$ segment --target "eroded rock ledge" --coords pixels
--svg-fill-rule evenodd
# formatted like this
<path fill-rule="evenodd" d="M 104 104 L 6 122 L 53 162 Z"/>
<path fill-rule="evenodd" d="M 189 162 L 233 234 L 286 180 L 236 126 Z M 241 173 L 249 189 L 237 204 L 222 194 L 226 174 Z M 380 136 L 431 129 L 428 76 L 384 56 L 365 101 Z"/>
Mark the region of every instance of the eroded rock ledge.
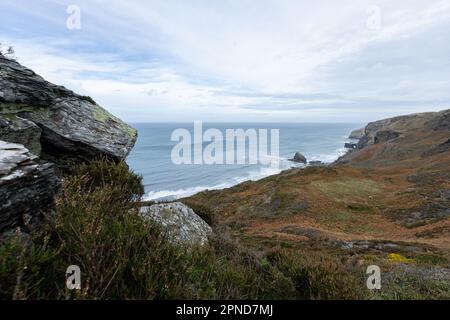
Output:
<path fill-rule="evenodd" d="M 55 85 L 45 80 L 31 70 L 10 59 L 0 55 L 0 118 L 13 124 L 19 128 L 19 134 L 14 134 L 14 129 L 10 129 L 8 134 L 2 134 L 1 139 L 16 143 L 24 143 L 26 147 L 35 152 L 42 151 L 41 158 L 51 161 L 63 167 L 75 163 L 87 161 L 100 156 L 105 156 L 114 160 L 124 160 L 133 147 L 137 137 L 137 131 L 117 118 L 113 116 L 88 97 L 81 96 L 61 86 Z M 40 145 L 36 145 L 36 140 L 24 141 L 24 135 L 35 135 L 29 130 L 40 131 Z M 4 123 L 2 130 L 6 131 Z M 29 121 L 25 126 L 24 121 Z"/>
<path fill-rule="evenodd" d="M 0 193 L 1 197 L 0 208 L 0 234 L 8 230 L 19 227 L 26 230 L 30 226 L 36 224 L 39 220 L 43 212 L 48 212 L 52 209 L 54 202 L 54 198 L 61 186 L 61 182 L 56 173 L 54 165 L 48 162 L 40 161 L 22 145 L 4 142 L 0 140 Z"/>

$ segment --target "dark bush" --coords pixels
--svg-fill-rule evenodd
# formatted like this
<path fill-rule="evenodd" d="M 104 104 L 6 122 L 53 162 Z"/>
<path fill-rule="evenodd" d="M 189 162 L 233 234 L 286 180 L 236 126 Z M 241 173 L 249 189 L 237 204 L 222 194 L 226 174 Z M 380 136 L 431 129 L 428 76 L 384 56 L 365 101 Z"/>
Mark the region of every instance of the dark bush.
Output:
<path fill-rule="evenodd" d="M 295 286 L 297 299 L 318 299 L 323 300 L 346 299 L 359 299 L 363 298 L 364 283 L 352 273 L 345 269 L 342 264 L 335 258 L 329 257 L 318 253 L 299 251 L 292 249 L 277 249 L 267 254 L 267 259 L 287 277 L 291 279 Z"/>
<path fill-rule="evenodd" d="M 77 169 L 78 174 L 65 178 L 63 192 L 57 200 L 56 214 L 48 217 L 48 225 L 32 235 L 32 242 L 22 241 L 20 236 L 14 233 L 5 239 L 0 246 L 0 299 L 198 299 L 253 299 L 282 297 L 292 288 L 291 282 L 272 266 L 263 263 L 231 241 L 219 237 L 211 239 L 211 246 L 189 250 L 173 246 L 165 238 L 159 227 L 143 221 L 132 201 L 143 190 L 137 185 L 138 177 L 127 172 L 123 164 L 100 161 Z M 69 265 L 78 265 L 82 272 L 82 291 L 68 291 L 65 286 L 65 272 Z M 129 190 L 126 197 L 119 197 L 125 190 Z"/>
<path fill-rule="evenodd" d="M 114 194 L 113 195 L 114 201 L 119 200 L 125 202 L 134 202 L 139 201 L 144 193 L 144 188 L 142 184 L 142 177 L 130 171 L 128 165 L 124 162 L 115 163 L 106 159 L 93 160 L 88 164 L 82 165 L 74 169 L 73 175 L 79 182 L 77 187 L 83 192 L 87 193 L 107 187 L 109 187 Z"/>
<path fill-rule="evenodd" d="M 198 201 L 196 201 L 192 199 L 185 199 L 181 201 L 188 206 L 199 216 L 207 223 L 211 226 L 213 226 L 216 222 L 214 215 L 212 211 L 209 207 L 204 205 Z"/>

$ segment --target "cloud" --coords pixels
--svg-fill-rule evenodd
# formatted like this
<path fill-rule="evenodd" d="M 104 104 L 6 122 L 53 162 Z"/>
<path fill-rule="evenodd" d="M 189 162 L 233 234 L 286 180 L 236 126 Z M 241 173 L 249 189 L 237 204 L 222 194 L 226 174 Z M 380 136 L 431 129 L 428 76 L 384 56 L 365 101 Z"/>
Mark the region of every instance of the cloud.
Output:
<path fill-rule="evenodd" d="M 344 0 L 339 2 L 319 0 L 313 2 L 288 0 L 278 1 L 154 1 L 85 0 L 23 1 L 2 0 L 0 19 L 6 23 L 0 34 L 1 41 L 13 44 L 21 61 L 51 81 L 92 96 L 113 112 L 129 121 L 189 121 L 197 119 L 208 121 L 345 121 L 365 122 L 384 116 L 446 108 L 450 103 L 450 72 L 448 32 L 450 28 L 450 2 L 443 0 L 421 1 L 417 0 L 389 1 Z M 82 30 L 71 31 L 65 28 L 66 7 L 70 4 L 79 5 L 82 10 Z M 373 13 L 367 10 L 371 4 L 377 6 L 381 12 L 379 28 L 371 29 L 366 24 Z"/>

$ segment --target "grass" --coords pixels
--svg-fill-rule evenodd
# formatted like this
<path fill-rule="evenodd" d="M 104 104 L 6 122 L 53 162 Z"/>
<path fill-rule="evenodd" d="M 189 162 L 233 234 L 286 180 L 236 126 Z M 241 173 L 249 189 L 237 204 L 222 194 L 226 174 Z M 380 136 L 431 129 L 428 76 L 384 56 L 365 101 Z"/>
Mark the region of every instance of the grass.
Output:
<path fill-rule="evenodd" d="M 285 249 L 277 249 L 268 255 L 268 260 L 275 264 L 283 273 L 292 280 L 295 286 L 297 299 L 318 299 L 323 300 L 346 299 L 360 299 L 364 298 L 364 288 L 361 284 L 361 282 L 355 274 L 346 270 L 341 261 L 332 257 L 317 253 Z"/>
<path fill-rule="evenodd" d="M 0 241 L 0 299 L 284 299 L 357 298 L 355 282 L 348 282 L 346 276 L 333 276 L 339 265 L 330 258 L 320 258 L 316 256 L 311 260 L 307 254 L 283 251 L 263 256 L 241 246 L 222 232 L 211 237 L 209 245 L 188 250 L 172 245 L 166 238 L 159 226 L 144 221 L 138 213 L 139 201 L 143 193 L 141 178 L 129 171 L 125 163 L 114 164 L 102 159 L 77 168 L 64 181 L 64 190 L 57 200 L 55 212 L 47 216 L 45 224 L 28 236 L 18 231 L 12 232 Z M 66 268 L 71 265 L 78 265 L 82 273 L 82 290 L 69 291 L 65 285 Z M 204 218 L 212 223 L 211 212 L 199 203 L 188 203 Z"/>
<path fill-rule="evenodd" d="M 348 203 L 357 200 L 363 202 L 368 200 L 370 196 L 372 196 L 380 192 L 380 188 L 378 184 L 372 180 L 366 179 L 353 179 L 349 178 L 335 181 L 324 181 L 322 180 L 314 181 L 310 184 L 324 194 L 338 202 L 344 202 Z"/>
<path fill-rule="evenodd" d="M 206 246 L 187 249 L 170 244 L 161 227 L 143 219 L 138 212 L 143 189 L 140 177 L 131 172 L 124 163 L 112 163 L 102 159 L 77 168 L 64 179 L 64 190 L 57 200 L 55 212 L 47 216 L 44 224 L 30 235 L 15 231 L 0 239 L 0 299 L 256 299 L 388 299 L 445 298 L 450 296 L 450 287 L 448 282 L 425 278 L 414 271 L 417 266 L 406 258 L 391 257 L 396 263 L 383 259 L 392 271 L 383 269 L 383 287 L 381 292 L 371 293 L 366 288 L 365 268 L 348 263 L 347 258 L 337 252 L 324 251 L 297 245 L 291 242 L 283 242 L 275 246 L 256 247 L 248 243 L 244 246 L 226 233 L 226 228 L 218 222 L 211 209 L 198 198 L 191 198 L 182 200 L 208 222 L 217 227 Z M 82 290 L 69 291 L 65 285 L 66 268 L 71 265 L 77 265 L 81 268 Z M 426 266 L 431 263 L 444 263 L 431 254 L 416 259 L 427 272 L 431 272 Z M 364 256 L 366 263 L 384 263 L 373 256 Z M 409 268 L 405 276 L 402 272 L 402 266 Z"/>

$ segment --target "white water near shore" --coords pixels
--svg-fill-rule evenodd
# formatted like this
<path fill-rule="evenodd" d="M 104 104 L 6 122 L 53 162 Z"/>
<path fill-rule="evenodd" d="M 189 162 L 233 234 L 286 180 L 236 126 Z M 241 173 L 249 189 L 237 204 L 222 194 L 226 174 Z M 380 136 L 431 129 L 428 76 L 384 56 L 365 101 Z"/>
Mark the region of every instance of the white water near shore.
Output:
<path fill-rule="evenodd" d="M 280 157 L 279 166 L 274 168 L 260 165 L 175 165 L 171 162 L 170 155 L 172 148 L 177 142 L 170 142 L 170 134 L 176 128 L 189 128 L 189 124 L 135 124 L 139 132 L 139 140 L 128 161 L 134 171 L 143 175 L 146 193 L 143 199 L 156 201 L 173 200 L 193 195 L 206 190 L 217 190 L 231 187 L 246 181 L 256 181 L 292 168 L 305 166 L 288 160 L 298 151 L 302 152 L 309 161 L 319 161 L 330 164 L 348 151 L 343 147 L 351 130 L 355 128 L 360 124 L 316 124 L 248 124 L 244 125 L 236 124 L 232 125 L 220 124 L 224 129 L 228 127 L 235 128 L 280 128 Z M 215 127 L 212 123 L 209 127 Z"/>

